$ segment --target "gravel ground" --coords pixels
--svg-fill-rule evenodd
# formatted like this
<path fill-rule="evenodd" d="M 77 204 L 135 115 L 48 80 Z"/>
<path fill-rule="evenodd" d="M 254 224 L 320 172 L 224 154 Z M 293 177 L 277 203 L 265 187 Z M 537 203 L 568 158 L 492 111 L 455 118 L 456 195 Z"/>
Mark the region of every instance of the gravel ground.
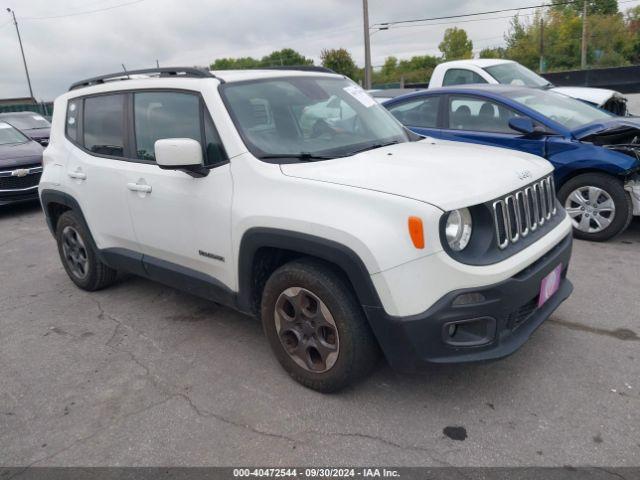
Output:
<path fill-rule="evenodd" d="M 575 292 L 514 356 L 491 364 L 436 367 L 418 376 L 397 375 L 383 363 L 368 380 L 339 394 L 323 395 L 304 389 L 289 379 L 273 358 L 257 321 L 183 293 L 137 278 L 126 278 L 110 289 L 91 294 L 79 290 L 69 281 L 60 264 L 54 243 L 37 204 L 0 209 L 0 465 L 94 466 L 111 465 L 401 465 L 410 466 L 637 465 L 640 454 L 640 221 L 636 220 L 625 235 L 605 245 L 576 241 L 570 274 L 575 286 Z"/>

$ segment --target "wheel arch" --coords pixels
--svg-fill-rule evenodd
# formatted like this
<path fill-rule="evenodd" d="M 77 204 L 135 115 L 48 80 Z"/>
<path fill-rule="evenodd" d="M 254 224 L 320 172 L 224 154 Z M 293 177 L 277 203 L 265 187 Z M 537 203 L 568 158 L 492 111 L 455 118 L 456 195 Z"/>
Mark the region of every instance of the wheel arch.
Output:
<path fill-rule="evenodd" d="M 364 306 L 377 307 L 382 305 L 365 264 L 353 250 L 339 243 L 323 238 L 299 232 L 268 228 L 252 228 L 245 232 L 240 243 L 238 259 L 238 306 L 242 311 L 258 313 L 261 294 L 267 279 L 274 270 L 288 261 L 304 256 L 319 259 L 334 267 L 347 279 L 354 291 L 360 304 Z"/>
<path fill-rule="evenodd" d="M 61 215 L 68 211 L 72 211 L 77 215 L 88 233 L 91 244 L 100 259 L 104 261 L 100 252 L 94 240 L 81 208 L 77 200 L 67 193 L 61 192 L 55 190 L 45 189 L 40 193 L 40 199 L 48 227 L 55 238 L 57 224 Z"/>
<path fill-rule="evenodd" d="M 584 167 L 586 168 L 574 169 L 569 171 L 564 174 L 557 182 L 557 188 L 558 192 L 566 183 L 574 178 L 584 174 L 600 174 L 609 176 L 615 179 L 623 180 L 625 176 L 626 171 L 621 170 L 617 172 L 615 171 L 609 171 L 594 167 Z"/>

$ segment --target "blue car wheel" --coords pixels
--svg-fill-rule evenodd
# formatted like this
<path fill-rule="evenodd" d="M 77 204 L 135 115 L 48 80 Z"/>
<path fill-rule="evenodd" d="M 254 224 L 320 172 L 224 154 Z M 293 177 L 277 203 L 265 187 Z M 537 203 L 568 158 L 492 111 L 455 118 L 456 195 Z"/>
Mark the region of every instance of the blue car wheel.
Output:
<path fill-rule="evenodd" d="M 625 190 L 621 180 L 610 175 L 598 173 L 586 173 L 572 178 L 561 187 L 558 195 L 560 200 L 571 219 L 574 227 L 574 237 L 594 241 L 605 241 L 623 232 L 628 226 L 632 218 L 632 204 L 629 195 Z"/>

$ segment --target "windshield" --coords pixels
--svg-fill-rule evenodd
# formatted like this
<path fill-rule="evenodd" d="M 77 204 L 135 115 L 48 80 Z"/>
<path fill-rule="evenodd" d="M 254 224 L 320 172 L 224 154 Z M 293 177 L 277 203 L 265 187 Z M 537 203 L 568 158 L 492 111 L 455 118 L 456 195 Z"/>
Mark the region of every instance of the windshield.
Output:
<path fill-rule="evenodd" d="M 605 111 L 587 104 L 583 102 L 559 93 L 532 89 L 530 90 L 521 90 L 505 92 L 504 95 L 530 108 L 556 122 L 571 130 L 589 123 L 611 119 L 614 116 Z"/>
<path fill-rule="evenodd" d="M 10 124 L 0 122 L 0 145 L 13 144 L 24 143 L 28 141 L 28 138 L 26 137 L 20 132 L 14 128 Z"/>
<path fill-rule="evenodd" d="M 551 86 L 551 83 L 527 68 L 518 63 L 510 62 L 483 68 L 490 74 L 501 84 L 516 85 L 534 87 L 540 87 Z"/>
<path fill-rule="evenodd" d="M 39 115 L 34 113 L 35 114 L 23 115 L 7 116 L 2 119 L 15 127 L 23 130 L 34 129 L 49 128 L 50 124 L 45 118 Z"/>
<path fill-rule="evenodd" d="M 363 90 L 352 82 L 341 78 L 315 77 L 289 77 L 225 84 L 221 89 L 236 126 L 252 153 L 259 158 L 290 157 L 327 157 L 332 158 L 351 155 L 355 152 L 387 144 L 410 141 L 408 134 L 399 122 Z"/>

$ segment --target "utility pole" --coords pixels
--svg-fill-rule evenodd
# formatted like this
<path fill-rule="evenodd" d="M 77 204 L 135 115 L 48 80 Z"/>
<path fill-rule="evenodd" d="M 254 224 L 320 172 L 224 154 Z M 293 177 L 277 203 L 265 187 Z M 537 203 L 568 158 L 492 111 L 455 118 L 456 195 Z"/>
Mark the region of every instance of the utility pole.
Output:
<path fill-rule="evenodd" d="M 5 9 L 12 15 L 13 20 L 16 30 L 18 38 L 24 66 L 27 80 L 30 94 L 30 96 L 35 102 L 35 99 L 32 88 L 26 60 L 24 52 L 20 34 L 18 24 L 16 19 L 15 12 L 9 8 Z"/>
<path fill-rule="evenodd" d="M 370 40 L 369 21 L 368 4 L 368 0 L 363 0 L 364 33 L 365 60 L 364 75 L 364 89 L 371 89 L 371 61 Z"/>
<path fill-rule="evenodd" d="M 544 73 L 545 69 L 544 50 L 544 18 L 540 17 L 540 50 L 539 71 L 540 73 Z"/>
<path fill-rule="evenodd" d="M 587 68 L 587 0 L 583 0 L 583 7 L 582 22 L 583 20 L 582 29 L 581 57 L 581 69 L 584 70 Z"/>

